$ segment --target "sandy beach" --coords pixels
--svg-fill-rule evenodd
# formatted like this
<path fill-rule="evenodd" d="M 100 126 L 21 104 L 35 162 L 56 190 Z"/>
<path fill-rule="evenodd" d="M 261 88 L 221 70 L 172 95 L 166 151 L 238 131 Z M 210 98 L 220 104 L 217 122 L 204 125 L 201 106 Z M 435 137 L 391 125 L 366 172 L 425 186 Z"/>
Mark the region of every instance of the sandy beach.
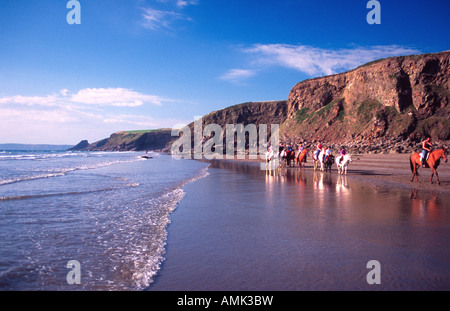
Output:
<path fill-rule="evenodd" d="M 363 155 L 353 155 L 353 161 L 350 165 L 348 174 L 350 178 L 357 180 L 364 180 L 371 184 L 404 189 L 418 189 L 450 194 L 450 163 L 446 163 L 442 160 L 437 170 L 441 184 L 437 185 L 435 175 L 433 179 L 433 185 L 429 182 L 432 171 L 428 168 L 419 168 L 419 184 L 414 178 L 414 182 L 410 182 L 412 175 L 409 163 L 409 154 L 365 154 Z"/>
<path fill-rule="evenodd" d="M 158 276 L 148 290 L 153 291 L 205 291 L 240 290 L 263 291 L 346 290 L 450 290 L 450 251 L 447 246 L 450 232 L 450 163 L 442 163 L 438 169 L 441 185 L 429 183 L 430 169 L 420 169 L 420 184 L 410 182 L 411 174 L 407 154 L 371 155 L 354 155 L 347 176 L 338 176 L 335 165 L 331 173 L 313 172 L 311 160 L 303 171 L 293 168 L 262 172 L 259 161 L 237 160 L 210 160 L 209 176 L 184 186 L 186 195 L 172 215 L 168 230 L 167 253 Z M 379 261 L 382 269 L 381 284 L 369 285 L 366 278 L 369 271 L 365 265 L 371 260 Z"/>

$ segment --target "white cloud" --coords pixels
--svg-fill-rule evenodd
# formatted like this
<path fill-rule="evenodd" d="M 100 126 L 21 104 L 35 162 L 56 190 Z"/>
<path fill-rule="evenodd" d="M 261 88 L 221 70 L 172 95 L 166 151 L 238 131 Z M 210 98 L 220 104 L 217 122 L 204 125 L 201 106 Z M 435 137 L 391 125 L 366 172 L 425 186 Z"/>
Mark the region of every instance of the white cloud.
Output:
<path fill-rule="evenodd" d="M 71 101 L 76 103 L 89 104 L 104 106 L 129 107 L 134 107 L 141 106 L 145 103 L 149 103 L 157 105 L 161 105 L 163 101 L 169 101 L 158 96 L 142 94 L 128 89 L 120 88 L 87 88 L 79 91 L 75 94 L 71 96 Z"/>
<path fill-rule="evenodd" d="M 104 138 L 119 130 L 132 129 L 142 129 L 168 127 L 172 124 L 179 123 L 179 120 L 156 118 L 147 115 L 142 113 L 142 106 L 146 104 L 153 105 L 161 105 L 168 102 L 174 103 L 178 101 L 161 97 L 156 95 L 150 95 L 123 88 L 86 88 L 73 93 L 66 89 L 55 94 L 44 96 L 0 96 L 0 133 L 9 133 L 5 138 L 13 140 L 7 142 L 36 143 L 75 143 L 82 139 L 88 139 L 92 141 Z M 121 107 L 120 112 L 114 107 Z M 140 112 L 133 112 L 138 108 Z"/>
<path fill-rule="evenodd" d="M 66 89 L 62 89 L 61 91 L 60 89 L 60 94 L 63 96 L 67 96 L 70 91 Z"/>
<path fill-rule="evenodd" d="M 172 8 L 168 10 L 152 8 L 153 7 L 148 7 L 142 8 L 142 21 L 141 23 L 143 27 L 152 30 L 167 29 L 171 29 L 173 25 L 176 21 L 193 21 L 190 17 L 181 12 L 182 10 L 189 6 L 195 5 L 199 4 L 197 0 L 157 0 L 157 2 L 164 3 L 166 7 L 169 6 Z"/>
<path fill-rule="evenodd" d="M 177 7 L 182 8 L 187 7 L 189 5 L 197 5 L 198 3 L 198 1 L 194 0 L 177 0 L 176 3 Z"/>
<path fill-rule="evenodd" d="M 248 78 L 255 75 L 255 71 L 246 69 L 231 69 L 221 76 L 220 75 L 220 79 L 233 82 L 237 82 L 243 79 Z"/>
<path fill-rule="evenodd" d="M 184 19 L 186 18 L 182 14 L 172 11 L 167 11 L 159 10 L 151 8 L 144 8 L 142 17 L 144 18 L 142 23 L 143 27 L 151 30 L 156 30 L 162 28 L 170 28 L 170 26 L 175 20 Z"/>
<path fill-rule="evenodd" d="M 35 108 L 31 109 L 23 110 L 15 108 L 6 108 L 4 109 L 0 109 L 2 122 L 9 122 L 5 120 L 7 120 L 16 122 L 19 121 L 23 123 L 22 126 L 27 124 L 46 123 L 56 123 L 60 124 L 65 123 L 78 121 L 79 119 L 77 116 L 69 111 L 62 109 L 58 109 L 44 110 Z M 22 121 L 26 119 L 26 122 Z"/>
<path fill-rule="evenodd" d="M 121 88 L 87 88 L 79 90 L 76 94 L 71 94 L 69 90 L 65 89 L 61 90 L 59 94 L 55 94 L 44 96 L 24 96 L 20 95 L 5 97 L 0 97 L 0 104 L 17 104 L 31 106 L 39 105 L 40 106 L 54 107 L 69 104 L 80 104 L 100 106 L 131 107 L 136 107 L 141 106 L 147 103 L 161 106 L 163 102 L 170 102 L 174 100 L 164 98 L 156 95 L 149 95 L 137 92 L 129 89 Z"/>
<path fill-rule="evenodd" d="M 420 53 L 420 51 L 413 49 L 395 45 L 383 46 L 360 47 L 345 49 L 326 49 L 313 47 L 305 45 L 271 44 L 257 44 L 249 48 L 244 49 L 244 52 L 250 54 L 254 59 L 253 65 L 262 66 L 281 66 L 298 70 L 312 76 L 329 75 L 353 69 L 361 65 L 374 60 L 387 57 L 414 54 Z"/>
<path fill-rule="evenodd" d="M 55 106 L 57 103 L 59 97 L 58 95 L 36 96 L 29 96 L 15 95 L 17 96 L 1 97 L 0 98 L 0 104 L 15 104 L 33 106 L 33 105 L 50 106 Z"/>

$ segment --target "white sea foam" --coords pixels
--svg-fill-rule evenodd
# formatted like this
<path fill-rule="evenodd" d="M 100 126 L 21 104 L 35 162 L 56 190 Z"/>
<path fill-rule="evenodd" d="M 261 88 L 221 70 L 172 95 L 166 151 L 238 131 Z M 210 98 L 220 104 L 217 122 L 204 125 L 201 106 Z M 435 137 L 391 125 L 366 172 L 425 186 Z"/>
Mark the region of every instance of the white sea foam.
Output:
<path fill-rule="evenodd" d="M 135 158 L 131 158 L 133 159 L 107 161 L 98 163 L 88 164 L 79 164 L 75 166 L 71 167 L 50 168 L 40 169 L 27 169 L 27 171 L 33 173 L 30 175 L 22 175 L 11 177 L 5 177 L 4 179 L 0 179 L 0 185 L 4 185 L 19 182 L 47 178 L 62 176 L 74 171 L 95 169 L 109 166 L 117 164 L 134 162 L 138 161 L 142 161 L 145 159 Z"/>
<path fill-rule="evenodd" d="M 81 261 L 85 277 L 80 288 L 87 290 L 141 290 L 150 286 L 155 279 L 165 258 L 166 246 L 171 215 L 185 195 L 184 186 L 209 174 L 205 165 L 195 161 L 174 161 L 168 156 L 153 154 L 154 160 L 141 159 L 142 153 L 110 153 L 88 154 L 86 159 L 79 153 L 79 158 L 73 156 L 56 158 L 45 161 L 11 161 L 0 162 L 8 175 L 0 178 L 0 204 L 8 208 L 1 210 L 9 216 L 0 217 L 0 239 L 9 241 L 5 251 L 0 254 L 0 264 L 16 264 L 23 269 L 16 272 L 18 276 L 8 284 L 11 288 L 30 289 L 34 288 L 53 290 L 68 289 L 67 284 L 55 281 L 58 276 L 53 272 L 60 268 L 54 260 L 69 257 Z M 27 272 L 35 277 L 24 283 L 17 280 Z M 46 269 L 26 271 L 28 265 L 34 267 L 47 267 Z M 68 175 L 62 179 L 39 180 L 63 175 Z M 21 184 L 17 182 L 34 179 L 38 181 Z M 71 171 L 93 170 L 71 174 Z M 24 256 L 29 259 L 24 264 L 21 260 Z M 50 250 L 43 253 L 42 249 Z M 95 169 L 109 166 L 100 170 Z"/>
<path fill-rule="evenodd" d="M 167 228 L 171 221 L 170 216 L 182 200 L 186 194 L 182 187 L 188 183 L 196 181 L 209 175 L 208 167 L 204 167 L 194 176 L 183 181 L 178 187 L 150 200 L 147 204 L 152 207 L 148 209 L 148 215 L 144 218 L 147 223 L 143 225 L 148 228 L 149 235 L 145 238 L 133 244 L 135 248 L 126 256 L 126 261 L 132 262 L 132 279 L 137 290 L 141 290 L 150 286 L 159 272 L 164 259 L 166 243 L 168 233 Z"/>

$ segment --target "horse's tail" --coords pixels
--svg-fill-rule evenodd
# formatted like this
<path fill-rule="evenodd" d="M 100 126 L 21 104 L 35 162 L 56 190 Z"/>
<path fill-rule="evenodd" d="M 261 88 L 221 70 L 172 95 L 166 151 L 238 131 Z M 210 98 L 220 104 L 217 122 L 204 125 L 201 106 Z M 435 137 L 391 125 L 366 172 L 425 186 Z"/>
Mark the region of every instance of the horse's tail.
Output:
<path fill-rule="evenodd" d="M 409 159 L 411 172 L 413 173 L 414 171 L 414 166 L 412 160 L 412 154 Z"/>
<path fill-rule="evenodd" d="M 410 168 L 412 173 L 414 173 L 415 167 L 415 163 L 413 163 L 413 155 L 411 155 L 409 159 L 410 159 Z M 416 170 L 416 175 L 419 175 L 418 170 Z"/>

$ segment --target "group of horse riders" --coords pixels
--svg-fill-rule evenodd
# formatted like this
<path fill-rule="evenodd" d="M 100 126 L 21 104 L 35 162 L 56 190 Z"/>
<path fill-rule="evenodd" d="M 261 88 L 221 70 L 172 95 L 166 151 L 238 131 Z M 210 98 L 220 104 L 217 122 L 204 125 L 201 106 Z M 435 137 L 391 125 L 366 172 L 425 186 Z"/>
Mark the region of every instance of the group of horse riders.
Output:
<path fill-rule="evenodd" d="M 297 152 L 294 151 L 294 149 L 290 143 L 285 144 L 281 142 L 279 146 L 278 154 L 278 158 L 281 159 L 285 158 L 298 159 L 301 153 L 305 150 L 301 142 L 298 146 Z M 332 151 L 330 147 L 324 147 L 320 142 L 317 144 L 317 148 L 313 154 L 313 160 L 319 160 L 319 154 L 320 156 L 321 152 L 323 157 L 320 161 L 325 163 L 332 154 Z M 340 151 L 340 156 L 341 156 L 340 160 L 342 160 L 343 156 L 347 154 L 345 147 L 342 147 Z M 273 155 L 274 151 L 270 145 L 268 148 L 268 154 Z"/>
<path fill-rule="evenodd" d="M 431 151 L 431 148 L 433 144 L 430 137 L 428 137 L 421 143 L 422 147 L 421 155 L 420 159 L 424 168 L 426 165 L 426 161 L 428 156 Z M 321 161 L 326 162 L 328 158 L 332 153 L 332 149 L 328 146 L 327 148 L 323 147 L 319 141 L 316 151 L 314 153 L 314 159 L 317 160 L 319 159 L 319 155 L 322 151 L 323 159 Z M 288 154 L 294 152 L 292 145 L 288 143 L 286 146 L 282 143 L 280 143 L 278 155 L 280 159 L 282 154 L 285 150 Z M 299 143 L 297 153 L 295 154 L 295 158 L 299 158 L 298 157 L 304 149 L 303 144 Z M 343 156 L 347 154 L 345 147 L 342 147 L 340 151 L 341 161 L 342 161 Z M 272 151 L 269 145 L 268 152 Z"/>
<path fill-rule="evenodd" d="M 323 157 L 322 162 L 326 162 L 330 155 L 332 155 L 332 151 L 330 147 L 324 147 L 320 142 L 317 144 L 317 148 L 315 151 L 313 155 L 314 156 L 314 160 L 319 160 L 319 154 L 322 153 Z M 285 147 L 282 142 L 281 144 L 280 142 L 279 152 L 279 156 L 285 149 L 288 152 L 293 152 L 293 150 L 292 146 L 288 143 Z M 300 155 L 304 148 L 302 143 L 299 143 L 297 152 L 295 155 L 296 159 Z M 342 147 L 340 151 L 340 156 L 343 156 L 347 154 L 345 147 Z"/>
<path fill-rule="evenodd" d="M 437 182 L 440 184 L 437 171 L 436 170 L 439 165 L 439 160 L 442 158 L 447 163 L 447 147 L 443 147 L 437 150 L 431 151 L 433 144 L 430 137 L 427 137 L 421 144 L 423 150 L 419 153 L 413 153 L 409 159 L 412 175 L 411 182 L 415 176 L 418 182 L 418 173 L 417 171 L 419 167 L 427 167 L 431 168 L 432 172 L 430 179 L 431 184 L 433 181 L 433 176 L 436 175 Z M 294 157 L 294 151 L 290 143 L 285 146 L 281 142 L 277 155 L 271 146 L 268 147 L 268 151 L 266 155 L 266 162 L 269 162 L 277 156 L 282 160 L 286 159 L 288 164 L 292 160 L 296 159 L 300 166 L 302 162 L 306 162 L 306 155 L 307 151 L 302 144 L 298 144 L 298 150 Z M 332 158 L 332 152 L 330 147 L 324 148 L 319 141 L 313 156 L 316 165 L 320 160 L 321 164 L 325 164 L 329 158 Z M 347 153 L 344 147 L 341 147 L 340 155 L 336 161 L 338 168 L 338 172 L 346 174 L 348 162 L 351 162 L 351 155 Z M 322 160 L 318 157 L 322 155 Z M 331 165 L 329 167 L 331 170 Z"/>

